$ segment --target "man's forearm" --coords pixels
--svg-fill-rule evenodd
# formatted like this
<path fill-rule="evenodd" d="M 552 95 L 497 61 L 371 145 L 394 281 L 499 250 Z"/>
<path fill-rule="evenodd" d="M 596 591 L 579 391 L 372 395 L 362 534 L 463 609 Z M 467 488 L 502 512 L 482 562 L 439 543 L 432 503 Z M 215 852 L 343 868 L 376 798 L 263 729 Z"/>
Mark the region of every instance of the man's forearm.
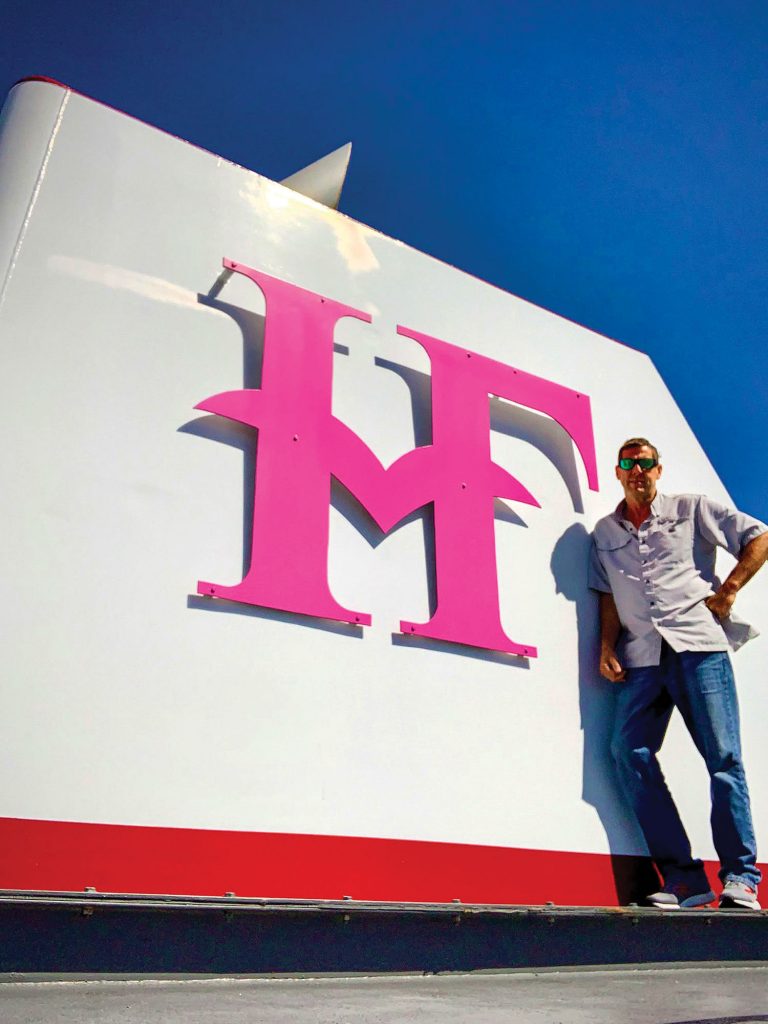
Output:
<path fill-rule="evenodd" d="M 726 618 L 729 614 L 738 592 L 755 574 L 762 566 L 768 558 L 768 531 L 753 539 L 744 547 L 736 565 L 718 591 L 706 600 L 707 607 L 719 618 Z"/>
<path fill-rule="evenodd" d="M 737 563 L 721 587 L 725 592 L 735 594 L 751 579 L 762 566 L 768 558 L 768 531 L 753 539 L 745 546 Z"/>
<path fill-rule="evenodd" d="M 615 649 L 621 629 L 621 623 L 613 596 L 609 593 L 600 593 L 600 625 L 601 637 L 600 674 L 612 682 L 621 682 L 625 677 L 625 672 L 623 667 L 616 656 Z"/>
<path fill-rule="evenodd" d="M 609 593 L 600 593 L 600 619 L 601 645 L 604 650 L 614 651 L 621 629 L 621 624 L 613 595 Z"/>

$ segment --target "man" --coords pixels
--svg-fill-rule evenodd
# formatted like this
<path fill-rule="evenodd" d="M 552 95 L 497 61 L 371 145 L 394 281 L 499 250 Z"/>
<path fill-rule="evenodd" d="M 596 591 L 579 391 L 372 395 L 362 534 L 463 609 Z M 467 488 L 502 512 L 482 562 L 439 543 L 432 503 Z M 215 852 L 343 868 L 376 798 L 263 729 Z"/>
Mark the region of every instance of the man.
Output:
<path fill-rule="evenodd" d="M 649 904 L 663 909 L 702 906 L 715 900 L 700 860 L 692 857 L 690 843 L 656 757 L 674 707 L 678 708 L 711 776 L 713 841 L 721 864 L 720 878 L 724 885 L 719 906 L 761 909 L 756 891 L 762 876 L 756 864 L 756 848 L 748 792 L 741 755 L 737 699 L 729 654 L 757 632 L 730 614 L 737 594 L 768 558 L 768 525 L 699 495 L 663 495 L 656 490 L 662 471 L 658 449 L 643 437 L 626 440 L 619 450 L 616 473 L 625 497 L 613 513 L 599 521 L 593 533 L 589 586 L 600 593 L 601 645 L 600 672 L 616 686 L 616 718 L 611 748 L 624 792 L 637 817 L 651 855 L 663 879 L 663 888 L 648 897 Z M 726 548 L 739 561 L 721 585 L 715 576 L 716 547 Z"/>

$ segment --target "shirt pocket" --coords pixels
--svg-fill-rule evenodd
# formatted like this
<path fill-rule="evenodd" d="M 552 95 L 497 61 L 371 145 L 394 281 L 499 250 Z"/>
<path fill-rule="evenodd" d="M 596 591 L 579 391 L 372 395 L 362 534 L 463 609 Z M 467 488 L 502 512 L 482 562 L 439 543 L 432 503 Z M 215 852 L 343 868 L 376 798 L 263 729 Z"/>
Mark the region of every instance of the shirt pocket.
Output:
<path fill-rule="evenodd" d="M 627 531 L 622 534 L 605 538 L 595 539 L 595 545 L 601 562 L 610 577 L 612 571 L 624 575 L 630 570 L 636 570 L 636 558 L 633 558 L 630 543 L 633 538 Z"/>
<path fill-rule="evenodd" d="M 613 552 L 625 547 L 632 540 L 632 536 L 629 532 L 622 530 L 621 533 L 617 533 L 605 536 L 595 538 L 595 545 L 600 552 Z"/>
<path fill-rule="evenodd" d="M 648 544 L 654 556 L 667 562 L 678 562 L 683 561 L 691 557 L 692 547 L 692 523 L 689 517 L 671 517 L 657 520 L 655 528 L 648 536 Z"/>

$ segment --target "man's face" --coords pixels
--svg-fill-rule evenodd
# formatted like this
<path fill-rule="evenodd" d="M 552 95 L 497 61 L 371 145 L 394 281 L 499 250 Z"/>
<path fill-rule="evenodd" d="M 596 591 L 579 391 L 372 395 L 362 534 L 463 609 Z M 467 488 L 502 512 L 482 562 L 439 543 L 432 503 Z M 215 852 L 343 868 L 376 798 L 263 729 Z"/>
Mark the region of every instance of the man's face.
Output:
<path fill-rule="evenodd" d="M 623 470 L 617 464 L 616 471 L 616 476 L 623 488 L 626 499 L 649 504 L 655 496 L 657 482 L 662 472 L 662 465 L 657 465 L 647 470 L 643 470 L 636 464 L 629 470 Z M 620 454 L 622 458 L 656 458 L 653 450 L 647 446 L 624 448 Z"/>

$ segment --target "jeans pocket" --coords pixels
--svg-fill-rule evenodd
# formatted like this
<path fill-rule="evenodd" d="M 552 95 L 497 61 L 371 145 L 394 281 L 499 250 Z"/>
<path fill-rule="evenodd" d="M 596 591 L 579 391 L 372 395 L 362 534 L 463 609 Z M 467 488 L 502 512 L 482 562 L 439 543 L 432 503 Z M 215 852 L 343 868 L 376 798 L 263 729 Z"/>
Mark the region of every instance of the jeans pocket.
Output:
<path fill-rule="evenodd" d="M 725 653 L 717 651 L 717 653 L 705 656 L 698 668 L 697 674 L 700 693 L 705 694 L 712 694 L 721 693 L 728 688 L 730 680 L 730 666 Z"/>

